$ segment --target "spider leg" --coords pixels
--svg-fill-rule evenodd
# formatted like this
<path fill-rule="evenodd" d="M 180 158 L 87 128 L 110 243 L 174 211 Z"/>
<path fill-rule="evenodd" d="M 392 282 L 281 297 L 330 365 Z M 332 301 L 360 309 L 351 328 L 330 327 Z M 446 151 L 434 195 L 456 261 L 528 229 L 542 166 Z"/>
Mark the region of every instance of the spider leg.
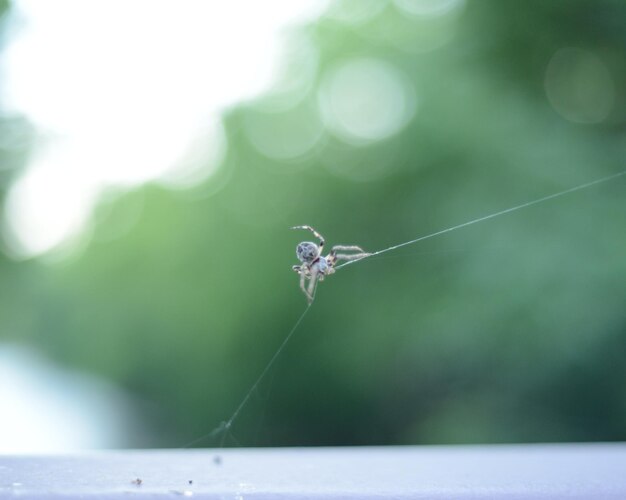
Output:
<path fill-rule="evenodd" d="M 303 272 L 301 272 L 300 275 L 300 287 L 302 291 L 307 297 L 308 300 L 309 296 L 305 286 L 306 278 L 306 274 Z"/>
<path fill-rule="evenodd" d="M 333 274 L 335 271 L 334 267 L 337 261 L 335 252 L 331 251 L 325 258 L 326 260 L 327 266 L 324 271 L 319 277 L 319 281 L 323 281 L 324 277 L 328 275 Z"/>
<path fill-rule="evenodd" d="M 351 255 L 345 254 L 334 254 L 335 259 L 338 261 L 339 260 L 343 260 L 348 262 L 350 261 L 362 259 L 371 255 L 370 253 L 362 252 L 364 253 L 352 254 Z"/>
<path fill-rule="evenodd" d="M 292 267 L 292 271 L 293 270 L 299 274 L 303 274 L 304 275 L 308 278 L 310 275 L 310 268 L 306 265 L 295 265 L 293 266 Z"/>
<path fill-rule="evenodd" d="M 331 268 L 334 268 L 334 266 L 338 260 L 350 261 L 357 260 L 367 257 L 371 255 L 370 253 L 364 251 L 361 247 L 354 245 L 334 245 L 331 250 L 328 257 L 332 261 Z M 360 252 L 355 254 L 338 254 L 336 250 L 347 251 L 355 251 Z"/>
<path fill-rule="evenodd" d="M 310 271 L 311 271 L 311 275 L 309 285 L 307 290 L 305 290 L 305 295 L 306 293 L 308 303 L 311 304 L 314 298 L 314 292 L 319 272 L 317 267 L 313 267 Z M 301 282 L 302 285 L 302 279 Z"/>
<path fill-rule="evenodd" d="M 361 247 L 354 245 L 334 245 L 331 250 L 333 252 L 340 250 L 341 251 L 357 251 L 362 253 L 366 253 L 365 252 Z"/>
<path fill-rule="evenodd" d="M 312 227 L 307 225 L 302 225 L 304 226 L 295 226 L 290 229 L 303 229 L 311 231 L 314 235 L 314 236 L 320 240 L 319 247 L 320 253 L 324 246 L 325 242 L 325 241 L 324 237 L 313 228 Z"/>

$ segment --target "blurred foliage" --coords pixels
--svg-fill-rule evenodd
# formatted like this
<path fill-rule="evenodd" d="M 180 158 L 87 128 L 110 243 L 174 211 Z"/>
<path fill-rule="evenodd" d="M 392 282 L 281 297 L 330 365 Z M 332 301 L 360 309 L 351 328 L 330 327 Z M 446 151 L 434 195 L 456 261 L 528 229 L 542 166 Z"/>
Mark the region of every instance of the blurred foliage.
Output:
<path fill-rule="evenodd" d="M 343 23 L 329 16 L 299 30 L 312 40 L 320 59 L 310 92 L 295 110 L 261 114 L 265 131 L 290 131 L 300 109 L 317 109 L 317 93 L 326 70 L 351 57 L 368 57 L 386 61 L 401 72 L 416 90 L 417 112 L 406 128 L 385 140 L 351 146 L 327 131 L 309 153 L 296 159 L 273 159 L 260 153 L 245 133 L 259 103 L 244 103 L 225 114 L 229 151 L 217 175 L 189 191 L 171 191 L 154 184 L 131 193 L 111 193 L 95 215 L 92 241 L 81 254 L 56 263 L 0 259 L 0 337 L 34 346 L 66 365 L 107 377 L 133 394 L 149 436 L 128 446 L 179 446 L 206 433 L 231 414 L 306 306 L 293 271 L 295 243 L 309 236 L 287 230 L 294 224 L 312 224 L 332 243 L 358 244 L 372 251 L 475 218 L 624 169 L 626 121 L 626 4 L 618 0 L 470 1 L 441 27 L 403 14 L 391 3 L 364 24 Z M 314 445 L 626 440 L 626 335 L 625 182 L 621 179 L 344 268 L 321 285 L 313 308 L 232 429 L 243 445 Z M 545 93 L 545 72 L 555 52 L 567 46 L 595 52 L 616 82 L 613 112 L 601 123 L 573 123 L 555 111 Z M 119 236 L 113 229 L 126 220 L 137 221 Z M 451 31 L 439 41 L 439 30 Z"/>

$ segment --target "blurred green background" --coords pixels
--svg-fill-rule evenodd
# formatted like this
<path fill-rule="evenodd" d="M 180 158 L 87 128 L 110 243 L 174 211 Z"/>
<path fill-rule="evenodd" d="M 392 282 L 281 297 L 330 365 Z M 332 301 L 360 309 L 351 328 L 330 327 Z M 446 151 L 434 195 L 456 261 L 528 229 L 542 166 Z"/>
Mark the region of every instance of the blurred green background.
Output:
<path fill-rule="evenodd" d="M 230 416 L 307 305 L 293 270 L 296 244 L 310 235 L 288 230 L 295 224 L 311 224 L 333 244 L 358 244 L 371 252 L 623 170 L 626 164 L 626 2 L 614 0 L 568 0 L 394 1 L 332 1 L 320 16 L 290 29 L 285 74 L 299 81 L 301 93 L 278 89 L 229 107 L 222 113 L 227 149 L 216 171 L 199 184 L 176 190 L 154 181 L 129 189 L 109 189 L 91 214 L 89 234 L 75 249 L 25 259 L 15 255 L 5 237 L 5 253 L 0 255 L 0 344 L 33 352 L 61 369 L 106 381 L 124 394 L 121 438 L 109 445 L 132 447 L 179 447 L 207 433 Z M 626 178 L 613 181 L 348 266 L 320 284 L 315 303 L 291 341 L 238 418 L 226 443 L 250 446 L 411 444 L 626 440 Z M 0 193 L 5 199 L 36 148 L 41 134 L 27 117 L 5 112 L 2 118 Z M 10 431 L 19 436 L 32 433 L 26 418 Z M 5 20 L 14 6 L 4 3 Z M 5 41 L 12 26 L 4 21 Z M 216 445 L 210 438 L 194 445 Z"/>

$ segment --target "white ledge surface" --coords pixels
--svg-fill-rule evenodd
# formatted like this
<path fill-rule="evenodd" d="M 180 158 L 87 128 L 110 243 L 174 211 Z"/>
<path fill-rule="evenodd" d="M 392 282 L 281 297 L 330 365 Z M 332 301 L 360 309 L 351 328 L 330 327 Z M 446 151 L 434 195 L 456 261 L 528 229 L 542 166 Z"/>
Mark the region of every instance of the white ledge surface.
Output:
<path fill-rule="evenodd" d="M 43 499 L 75 498 L 96 499 L 187 497 L 202 499 L 325 499 L 427 499 L 585 499 L 589 498 L 626 499 L 626 444 L 604 444 L 386 447 L 340 448 L 299 448 L 96 452 L 64 456 L 0 456 L 0 498 Z M 141 479 L 139 486 L 132 482 Z"/>

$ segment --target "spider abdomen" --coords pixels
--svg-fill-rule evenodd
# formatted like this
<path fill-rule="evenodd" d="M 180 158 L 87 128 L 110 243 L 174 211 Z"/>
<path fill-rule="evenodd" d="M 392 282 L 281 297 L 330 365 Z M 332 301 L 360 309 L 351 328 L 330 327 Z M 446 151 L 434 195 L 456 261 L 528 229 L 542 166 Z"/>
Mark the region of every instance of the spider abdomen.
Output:
<path fill-rule="evenodd" d="M 309 242 L 302 242 L 297 245 L 296 252 L 297 257 L 301 262 L 306 263 L 310 263 L 318 257 L 319 253 L 318 247 L 315 243 Z"/>

